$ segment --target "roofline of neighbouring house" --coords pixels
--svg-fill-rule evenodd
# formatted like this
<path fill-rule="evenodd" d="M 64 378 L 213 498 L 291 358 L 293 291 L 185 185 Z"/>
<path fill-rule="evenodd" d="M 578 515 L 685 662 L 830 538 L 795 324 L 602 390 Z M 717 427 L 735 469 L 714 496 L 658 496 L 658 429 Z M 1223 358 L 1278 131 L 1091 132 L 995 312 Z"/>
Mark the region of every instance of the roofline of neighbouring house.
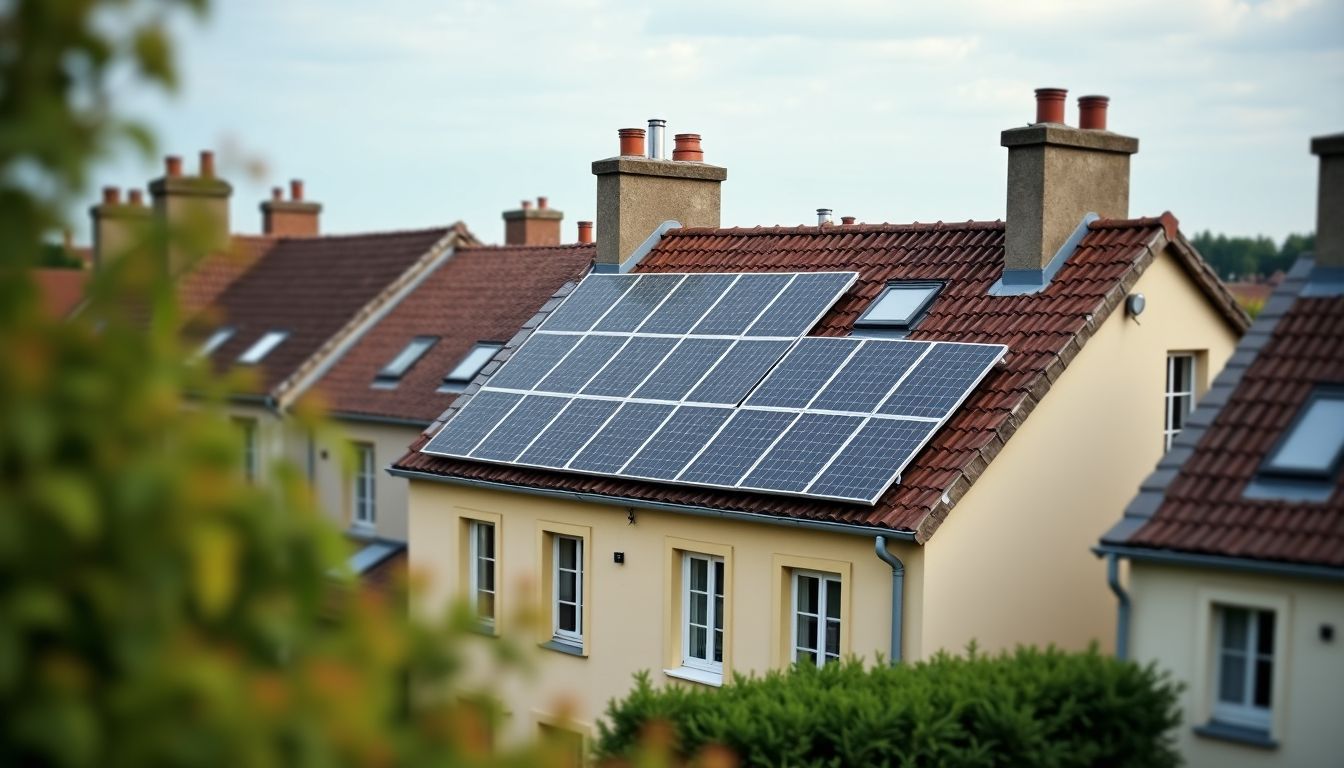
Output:
<path fill-rule="evenodd" d="M 336 420 L 363 423 L 371 423 L 400 426 L 409 426 L 421 431 L 434 420 L 432 419 L 423 419 L 341 411 L 331 411 L 327 415 Z"/>
<path fill-rule="evenodd" d="M 1279 576 L 1344 582 L 1344 568 L 1322 565 L 1307 564 L 1212 555 L 1161 549 L 1102 544 L 1090 550 L 1098 556 L 1113 555 L 1136 561 L 1158 564 L 1246 572 Z"/>
<path fill-rule="evenodd" d="M 811 529 L 870 538 L 879 535 L 912 543 L 917 543 L 915 531 L 903 531 L 871 526 L 794 518 L 690 505 L 684 505 L 575 491 L 541 488 L 438 474 L 389 466 L 385 469 L 390 475 L 410 480 L 424 480 L 446 484 L 517 493 L 628 508 L 633 508 L 703 517 L 718 518 L 786 527 Z"/>

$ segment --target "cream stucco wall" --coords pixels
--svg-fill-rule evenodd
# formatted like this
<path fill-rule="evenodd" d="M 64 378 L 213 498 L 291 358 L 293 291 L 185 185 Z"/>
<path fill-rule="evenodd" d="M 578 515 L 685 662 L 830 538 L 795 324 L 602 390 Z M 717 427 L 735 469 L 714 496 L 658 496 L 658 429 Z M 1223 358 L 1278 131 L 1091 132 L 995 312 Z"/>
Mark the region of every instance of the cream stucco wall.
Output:
<path fill-rule="evenodd" d="M 1190 765 L 1235 768 L 1258 766 L 1334 766 L 1344 762 L 1344 640 L 1344 584 L 1205 569 L 1168 567 L 1136 562 L 1130 568 L 1129 589 L 1132 601 L 1131 647 L 1134 660 L 1155 663 L 1188 686 L 1181 696 L 1184 721 L 1176 733 L 1180 749 Z M 1197 736 L 1192 727 L 1209 722 L 1213 692 L 1213 607 L 1214 603 L 1275 608 L 1281 644 L 1276 648 L 1271 737 L 1278 742 L 1278 749 L 1269 750 Z M 1320 627 L 1333 626 L 1334 640 L 1322 640 Z"/>
<path fill-rule="evenodd" d="M 264 483 L 278 461 L 289 462 L 301 472 L 306 470 L 306 441 L 287 420 L 281 418 L 275 411 L 256 405 L 229 402 L 225 407 L 226 414 L 229 418 L 241 421 L 249 421 L 256 425 L 256 477 L 258 483 Z"/>
<path fill-rule="evenodd" d="M 389 475 L 384 469 L 405 453 L 408 446 L 418 435 L 423 427 L 350 420 L 337 420 L 332 431 L 317 438 L 315 443 L 314 482 L 321 507 L 331 520 L 344 530 L 350 529 L 353 520 L 354 466 L 344 466 L 343 453 L 350 442 L 364 443 L 374 446 L 375 464 L 375 533 L 379 538 L 402 541 L 407 539 L 407 480 Z"/>
<path fill-rule="evenodd" d="M 1113 647 L 1115 612 L 1102 564 L 1089 550 L 1158 461 L 1163 450 L 1164 396 L 1168 351 L 1202 351 L 1196 376 L 1200 393 L 1208 388 L 1210 367 L 1220 369 L 1234 349 L 1236 337 L 1170 255 L 1161 254 L 1141 277 L 1134 289 L 1147 297 L 1147 309 L 1136 322 L 1117 309 L 1100 327 L 928 543 L 923 646 L 926 654 L 940 648 L 960 650 L 973 638 L 983 649 L 1001 649 L 1020 643 L 1080 648 L 1097 639 L 1105 650 Z"/>
<path fill-rule="evenodd" d="M 580 727 L 590 730 L 610 699 L 628 693 L 635 670 L 649 670 L 658 685 L 674 681 L 662 671 L 674 665 L 680 646 L 677 576 L 681 550 L 724 555 L 727 567 L 725 669 L 729 672 L 757 672 L 784 665 L 787 617 L 783 611 L 785 566 L 801 565 L 846 575 L 842 649 L 871 659 L 889 648 L 891 570 L 875 556 L 872 537 L 636 509 L 632 525 L 625 508 L 419 481 L 413 485 L 410 501 L 411 569 L 427 578 L 427 587 L 416 596 L 418 609 L 437 615 L 466 589 L 463 565 L 465 518 L 499 522 L 498 632 L 528 648 L 536 672 L 532 679 L 494 675 L 481 657 L 475 673 L 495 685 L 511 713 L 506 732 L 519 738 L 535 735 L 537 724 L 567 709 Z M 543 531 L 554 525 L 562 533 L 587 532 L 586 656 L 576 656 L 538 647 L 550 632 L 549 608 L 537 623 L 546 577 L 538 567 Z M 906 562 L 908 594 L 906 638 L 917 645 L 922 552 L 913 544 L 892 544 L 892 550 Z M 615 552 L 624 552 L 624 565 L 613 562 Z"/>

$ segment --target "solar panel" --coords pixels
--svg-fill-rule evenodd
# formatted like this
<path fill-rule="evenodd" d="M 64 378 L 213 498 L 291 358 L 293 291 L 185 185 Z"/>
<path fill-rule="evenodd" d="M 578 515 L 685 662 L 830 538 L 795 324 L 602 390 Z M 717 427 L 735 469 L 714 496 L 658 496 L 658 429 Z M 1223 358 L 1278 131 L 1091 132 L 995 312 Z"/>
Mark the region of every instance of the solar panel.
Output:
<path fill-rule="evenodd" d="M 840 500 L 873 504 L 1006 351 L 1003 346 L 874 338 L 802 337 L 853 282 L 854 273 L 593 275 L 584 281 L 423 449 L 426 453 L 590 474 Z"/>

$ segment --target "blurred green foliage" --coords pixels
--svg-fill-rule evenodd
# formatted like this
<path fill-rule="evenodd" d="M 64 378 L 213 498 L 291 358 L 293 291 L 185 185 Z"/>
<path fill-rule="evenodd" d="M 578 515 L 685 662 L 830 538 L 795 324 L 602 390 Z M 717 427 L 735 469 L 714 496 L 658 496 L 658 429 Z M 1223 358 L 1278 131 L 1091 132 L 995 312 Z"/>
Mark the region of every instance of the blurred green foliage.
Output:
<path fill-rule="evenodd" d="M 1257 276 L 1267 277 L 1278 271 L 1287 272 L 1302 253 L 1314 250 L 1314 234 L 1291 234 L 1280 244 L 1265 236 L 1253 237 L 1231 237 L 1221 234 L 1215 235 L 1207 230 L 1191 237 L 1191 242 L 1222 279 L 1230 281 L 1251 279 Z"/>
<path fill-rule="evenodd" d="M 1180 764 L 1170 732 L 1179 722 L 1178 687 L 1152 666 L 1142 667 L 1091 651 L 1081 653 L 1028 649 L 989 657 L 972 650 L 964 658 L 941 654 L 927 662 L 867 668 L 856 659 L 818 667 L 804 664 L 756 678 L 739 677 L 721 689 L 677 686 L 654 690 L 646 672 L 638 676 L 635 690 L 623 700 L 610 702 L 605 720 L 599 723 L 598 755 L 609 760 L 624 759 L 641 739 L 655 733 L 679 755 L 705 754 L 713 747 L 741 757 L 746 764 L 780 766 L 854 766 L 863 765 L 975 767 L 1005 766 L 1070 767 L 1102 766 L 1156 768 Z"/>
<path fill-rule="evenodd" d="M 204 15 L 205 0 L 12 0 L 0 3 L 0 448 L 0 766 L 122 766 L 535 765 L 560 760 L 545 750 L 496 753 L 490 747 L 499 712 L 486 692 L 462 686 L 464 618 L 458 611 L 436 626 L 415 623 L 405 609 L 405 590 L 383 593 L 360 588 L 344 569 L 349 546 L 316 510 L 311 490 L 293 466 L 272 466 L 264 486 L 245 481 L 240 440 L 221 409 L 230 383 L 212 375 L 189 354 L 163 253 L 200 240 L 149 221 L 93 278 L 83 310 L 69 323 L 48 319 L 40 310 L 31 269 L 52 259 L 44 238 L 63 229 L 62 213 L 84 194 L 92 161 L 126 144 L 152 149 L 148 130 L 119 119 L 109 97 L 109 81 L 118 76 L 138 87 L 172 88 L 176 83 L 169 23 L 178 14 Z M 315 409 L 300 407 L 290 416 L 300 429 L 327 429 Z"/>

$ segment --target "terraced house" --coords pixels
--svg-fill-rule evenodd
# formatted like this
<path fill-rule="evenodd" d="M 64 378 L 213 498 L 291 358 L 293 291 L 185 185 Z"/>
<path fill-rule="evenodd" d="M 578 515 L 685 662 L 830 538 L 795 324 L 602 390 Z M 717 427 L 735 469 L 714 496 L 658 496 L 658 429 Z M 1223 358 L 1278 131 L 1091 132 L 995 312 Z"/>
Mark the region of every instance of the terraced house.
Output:
<path fill-rule="evenodd" d="M 727 170 L 704 162 L 698 135 L 680 134 L 671 160 L 662 156 L 662 121 L 621 132 L 621 155 L 597 161 L 598 245 L 594 274 L 544 307 L 390 470 L 409 480 L 410 565 L 427 576 L 416 603 L 430 613 L 465 598 L 479 617 L 484 646 L 506 636 L 538 648 L 539 676 L 505 688 L 511 737 L 564 726 L 582 740 L 608 699 L 628 691 L 635 671 L 651 670 L 658 683 L 718 686 L 731 675 L 854 655 L 920 660 L 939 650 L 1052 642 L 1072 648 L 1113 637 L 1114 619 L 1101 563 L 1088 552 L 1108 516 L 1099 499 L 1127 498 L 1167 447 L 1249 323 L 1178 229 L 1173 216 L 1129 217 L 1129 161 L 1139 142 L 1106 130 L 1106 99 L 1085 96 L 1078 128 L 1064 124 L 1064 91 L 1042 89 L 1034 124 L 1002 132 L 1009 159 L 1006 223 L 862 224 L 820 212 L 817 226 L 721 228 L 719 191 Z"/>
<path fill-rule="evenodd" d="M 1111 582 L 1120 600 L 1117 643 L 1121 655 L 1160 665 L 1186 684 L 1181 699 L 1185 720 L 1175 736 L 1191 764 L 1234 766 L 1336 765 L 1344 751 L 1344 735 L 1337 725 L 1344 703 L 1344 577 L 1344 133 L 1313 140 L 1321 165 L 1315 258 L 1302 258 L 1279 285 L 1183 432 L 1098 547 L 1111 565 Z M 1128 563 L 1128 578 L 1122 578 L 1120 562 Z"/>

